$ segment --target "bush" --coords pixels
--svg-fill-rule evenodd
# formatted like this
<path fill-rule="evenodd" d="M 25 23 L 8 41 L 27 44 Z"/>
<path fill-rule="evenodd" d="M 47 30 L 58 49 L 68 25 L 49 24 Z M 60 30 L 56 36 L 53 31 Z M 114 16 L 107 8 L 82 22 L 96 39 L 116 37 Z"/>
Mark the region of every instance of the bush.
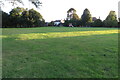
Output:
<path fill-rule="evenodd" d="M 117 27 L 118 25 L 118 21 L 116 20 L 104 20 L 104 26 L 107 27 Z"/>
<path fill-rule="evenodd" d="M 71 22 L 74 27 L 78 27 L 81 26 L 81 21 L 79 20 L 65 20 L 65 23 L 62 25 L 66 26 L 70 26 L 69 25 Z"/>
<path fill-rule="evenodd" d="M 103 23 L 102 20 L 98 19 L 94 21 L 92 25 L 94 26 L 92 27 L 103 27 Z"/>

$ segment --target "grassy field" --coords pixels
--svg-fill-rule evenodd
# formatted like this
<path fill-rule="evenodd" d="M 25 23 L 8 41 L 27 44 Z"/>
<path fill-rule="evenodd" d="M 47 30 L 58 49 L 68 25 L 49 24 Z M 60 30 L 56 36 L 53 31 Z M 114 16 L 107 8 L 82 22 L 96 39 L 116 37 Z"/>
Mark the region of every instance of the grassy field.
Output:
<path fill-rule="evenodd" d="M 2 52 L 3 60 L 3 75 L 1 75 L 5 78 L 117 78 L 118 76 L 118 29 L 116 28 L 77 28 L 57 27 L 44 27 L 40 28 L 7 28 L 2 29 L 3 33 L 0 37 L 1 39 L 2 37 L 2 46 L 3 54 Z"/>

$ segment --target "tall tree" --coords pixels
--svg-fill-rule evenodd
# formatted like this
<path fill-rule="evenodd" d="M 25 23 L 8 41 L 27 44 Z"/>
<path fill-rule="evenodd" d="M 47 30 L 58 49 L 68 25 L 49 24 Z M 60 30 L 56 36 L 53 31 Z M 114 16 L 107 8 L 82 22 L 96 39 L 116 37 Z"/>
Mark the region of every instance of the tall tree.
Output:
<path fill-rule="evenodd" d="M 5 28 L 9 26 L 9 15 L 5 12 L 2 11 L 2 27 Z"/>
<path fill-rule="evenodd" d="M 115 11 L 110 11 L 109 15 L 108 15 L 104 21 L 104 25 L 109 27 L 113 27 L 118 26 L 118 23 L 116 13 Z"/>
<path fill-rule="evenodd" d="M 30 10 L 18 7 L 13 9 L 10 11 L 10 14 L 8 14 L 4 12 L 2 12 L 3 20 L 3 27 L 10 27 L 8 26 L 13 27 L 37 27 L 44 26 L 45 22 L 45 21 L 40 13 L 33 9 L 30 9 Z"/>
<path fill-rule="evenodd" d="M 21 23 L 23 27 L 30 27 L 28 26 L 32 24 L 30 23 L 29 18 L 29 12 L 26 8 L 26 10 L 22 12 L 21 21 L 22 19 Z"/>
<path fill-rule="evenodd" d="M 33 9 L 30 9 L 29 12 L 29 21 L 34 25 L 40 26 L 43 25 L 38 23 L 44 22 L 44 20 L 41 14 Z"/>
<path fill-rule="evenodd" d="M 69 24 L 71 24 L 76 27 L 79 25 L 80 19 L 78 15 L 76 14 L 76 10 L 74 8 L 70 8 L 67 12 L 67 19 L 65 21 L 64 26 L 69 26 Z"/>
<path fill-rule="evenodd" d="M 18 7 L 13 9 L 10 11 L 10 20 L 12 24 L 11 26 L 15 26 L 20 27 L 21 23 L 21 20 L 22 12 L 26 9 Z"/>
<path fill-rule="evenodd" d="M 70 8 L 67 12 L 67 20 L 73 20 L 71 19 L 78 20 L 80 19 L 78 15 L 76 14 L 76 10 L 74 8 Z"/>
<path fill-rule="evenodd" d="M 92 22 L 92 17 L 89 10 L 86 8 L 84 11 L 82 16 L 81 17 L 81 18 L 83 25 L 84 26 Z"/>
<path fill-rule="evenodd" d="M 76 20 L 80 20 L 79 16 L 75 13 L 73 14 L 73 18 L 71 19 Z"/>

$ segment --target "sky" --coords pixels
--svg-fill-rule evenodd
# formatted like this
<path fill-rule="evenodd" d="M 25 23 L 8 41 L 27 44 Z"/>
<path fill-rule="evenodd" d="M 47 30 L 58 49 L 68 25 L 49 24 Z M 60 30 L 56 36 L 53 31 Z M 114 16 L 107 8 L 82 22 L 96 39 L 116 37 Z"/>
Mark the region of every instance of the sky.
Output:
<path fill-rule="evenodd" d="M 93 18 L 94 17 L 99 18 L 100 16 L 100 19 L 105 20 L 105 19 L 111 10 L 116 11 L 117 17 L 118 15 L 118 3 L 120 0 L 40 0 L 42 3 L 42 7 L 41 5 L 40 9 L 36 9 L 32 4 L 27 1 L 29 0 L 23 0 L 24 4 L 24 6 L 20 4 L 19 5 L 21 7 L 27 8 L 29 9 L 33 8 L 39 12 L 40 12 L 43 17 L 44 18 L 46 22 L 54 21 L 55 20 L 62 20 L 66 19 L 67 15 L 67 11 L 71 8 L 77 9 L 76 10 L 78 15 L 80 18 L 83 13 L 84 9 L 88 8 Z M 2 10 L 8 13 L 12 8 L 13 8 L 10 3 L 6 2 L 4 6 L 3 5 Z M 17 5 L 15 6 L 14 7 L 17 7 Z M 120 18 L 120 15 L 119 16 Z"/>

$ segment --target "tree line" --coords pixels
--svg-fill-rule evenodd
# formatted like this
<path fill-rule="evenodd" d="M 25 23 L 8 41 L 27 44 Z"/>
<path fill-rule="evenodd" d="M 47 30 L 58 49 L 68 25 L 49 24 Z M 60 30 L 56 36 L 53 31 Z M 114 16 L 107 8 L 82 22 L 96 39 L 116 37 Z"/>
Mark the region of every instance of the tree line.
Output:
<path fill-rule="evenodd" d="M 30 10 L 18 7 L 13 9 L 12 9 L 9 14 L 2 11 L 2 27 L 32 27 L 45 26 L 45 21 L 40 13 L 34 10 L 35 9 L 30 9 Z M 119 17 L 117 21 L 117 17 L 115 11 L 110 11 L 110 12 L 106 18 L 106 19 L 102 21 L 100 18 L 98 19 L 93 20 L 93 19 L 92 15 L 91 15 L 89 10 L 87 9 L 84 10 L 82 15 L 80 19 L 76 12 L 77 11 L 73 8 L 70 8 L 67 12 L 67 19 L 66 19 L 64 24 L 62 25 L 65 26 L 69 26 L 70 22 L 71 24 L 72 22 L 73 26 L 78 27 L 82 26 L 83 27 L 87 26 L 88 27 L 92 27 L 90 26 L 95 27 L 120 27 L 120 19 Z M 0 5 L 4 5 L 4 2 L 6 1 L 12 4 L 12 6 L 17 5 L 17 2 L 24 5 L 23 0 L 6 0 L 4 1 L 0 1 Z M 30 2 L 37 8 L 39 8 L 40 5 L 41 7 L 42 2 L 41 4 L 40 0 L 27 0 Z M 54 21 L 52 21 L 48 24 L 51 26 L 54 26 Z M 1 12 L 0 14 L 1 16 Z"/>
<path fill-rule="evenodd" d="M 110 11 L 110 12 L 106 18 L 106 19 L 102 21 L 100 18 L 98 19 L 93 20 L 93 18 L 90 12 L 87 8 L 84 10 L 82 15 L 80 19 L 79 17 L 76 13 L 76 10 L 74 8 L 70 8 L 67 12 L 67 19 L 65 21 L 64 26 L 69 26 L 69 23 L 72 23 L 73 25 L 73 26 L 78 27 L 82 26 L 80 27 L 86 27 L 84 26 L 89 27 L 120 27 L 120 19 L 119 17 L 119 21 L 118 23 L 116 12 L 114 11 Z"/>
<path fill-rule="evenodd" d="M 33 9 L 28 10 L 26 7 L 26 9 L 19 7 L 17 7 L 13 9 L 8 13 L 2 11 L 2 27 L 7 28 L 18 27 L 22 28 L 23 27 L 40 27 L 45 26 L 45 21 L 40 13 Z M 74 8 L 70 8 L 67 12 L 67 17 L 64 23 L 63 22 L 63 26 L 69 26 L 70 22 L 74 27 L 120 27 L 120 17 L 117 21 L 117 17 L 115 11 L 110 11 L 110 12 L 106 18 L 106 19 L 102 21 L 99 17 L 99 19 L 94 18 L 94 20 L 90 12 L 87 8 L 83 11 L 83 13 L 81 17 L 78 16 L 75 9 Z M 54 26 L 54 21 L 52 21 L 48 24 L 51 26 Z"/>
<path fill-rule="evenodd" d="M 24 27 L 37 27 L 40 26 L 38 27 L 44 26 L 45 22 L 45 21 L 40 13 L 33 9 L 28 10 L 26 7 L 26 9 L 18 7 L 13 9 L 9 12 L 9 14 L 5 12 L 2 11 L 2 27 L 6 28 L 17 27 L 21 28 Z"/>

